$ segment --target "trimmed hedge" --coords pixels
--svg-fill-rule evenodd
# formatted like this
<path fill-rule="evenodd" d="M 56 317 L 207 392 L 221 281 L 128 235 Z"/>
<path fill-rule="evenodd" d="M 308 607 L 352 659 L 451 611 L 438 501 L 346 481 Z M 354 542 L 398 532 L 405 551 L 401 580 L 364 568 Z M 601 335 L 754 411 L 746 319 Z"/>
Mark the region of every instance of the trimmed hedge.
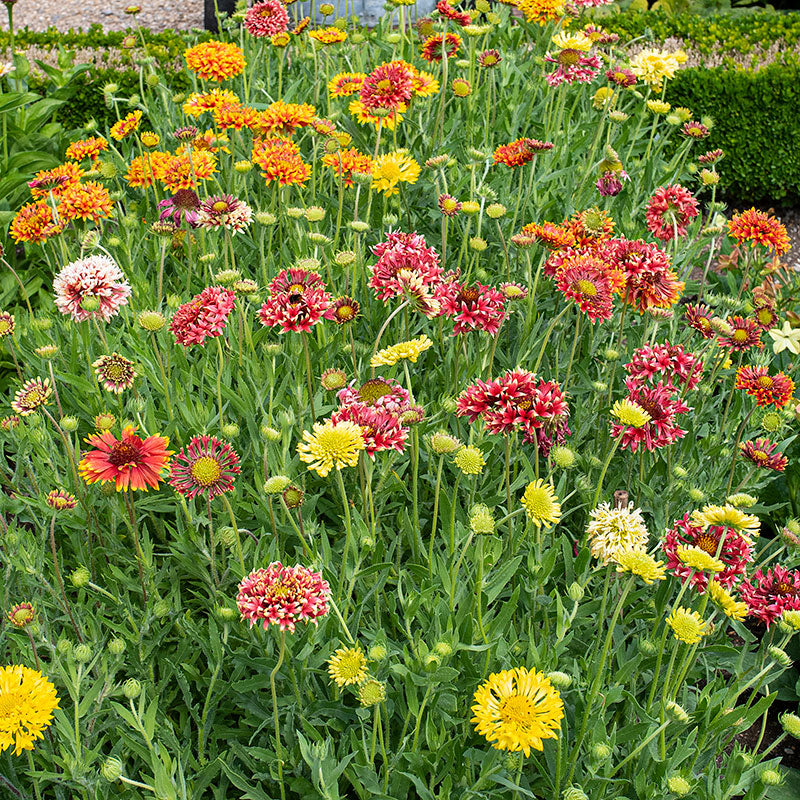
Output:
<path fill-rule="evenodd" d="M 800 140 L 800 116 L 797 112 L 800 89 L 800 65 L 795 54 L 787 54 L 780 61 L 754 69 L 723 67 L 711 69 L 690 68 L 679 71 L 667 89 L 667 98 L 673 105 L 691 108 L 696 118 L 709 114 L 716 121 L 707 147 L 721 147 L 727 155 L 721 167 L 721 190 L 729 201 L 800 203 L 800 153 L 795 143 Z M 800 43 L 800 14 L 766 12 L 702 17 L 686 14 L 669 16 L 661 12 L 626 12 L 603 18 L 602 25 L 627 39 L 640 38 L 658 43 L 673 36 L 691 40 L 694 47 L 701 52 L 722 51 L 732 55 L 783 41 L 787 47 Z M 58 112 L 58 120 L 68 129 L 77 129 L 93 118 L 101 127 L 116 120 L 104 101 L 102 87 L 109 82 L 119 85 L 118 95 L 127 96 L 139 94 L 138 73 L 132 68 L 92 70 L 72 102 Z M 121 47 L 126 33 L 104 32 L 96 25 L 85 33 L 48 31 L 43 33 L 21 31 L 17 37 L 17 47 L 27 46 L 101 49 Z M 148 54 L 163 62 L 179 59 L 188 40 L 197 38 L 197 33 L 170 31 L 156 34 L 144 31 Z M 186 92 L 190 84 L 185 74 L 168 73 L 163 77 L 172 93 Z M 0 54 L 8 44 L 8 33 L 0 33 Z"/>
<path fill-rule="evenodd" d="M 693 68 L 680 71 L 668 86 L 667 99 L 675 105 L 691 108 L 697 118 L 708 113 L 715 121 L 707 148 L 722 147 L 726 155 L 719 168 L 724 193 L 729 201 L 754 202 L 780 202 L 783 206 L 800 203 L 800 113 L 800 64 L 796 62 L 788 64 L 772 64 L 756 71 Z"/>
<path fill-rule="evenodd" d="M 715 52 L 732 55 L 738 53 L 747 54 L 759 47 L 766 48 L 780 40 L 787 47 L 792 47 L 800 41 L 800 13 L 784 13 L 755 9 L 743 9 L 736 12 L 706 16 L 690 13 L 669 15 L 661 11 L 628 11 L 617 14 L 602 15 L 602 24 L 605 28 L 619 34 L 623 40 L 643 39 L 658 42 L 674 37 L 691 41 L 692 48 L 703 54 Z"/>

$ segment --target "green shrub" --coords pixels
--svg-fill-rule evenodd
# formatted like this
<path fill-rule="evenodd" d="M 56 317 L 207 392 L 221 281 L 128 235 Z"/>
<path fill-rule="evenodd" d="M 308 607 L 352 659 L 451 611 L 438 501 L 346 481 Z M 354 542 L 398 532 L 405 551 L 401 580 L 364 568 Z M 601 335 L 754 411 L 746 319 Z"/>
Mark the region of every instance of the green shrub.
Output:
<path fill-rule="evenodd" d="M 692 109 L 696 117 L 709 113 L 716 121 L 707 146 L 722 148 L 727 156 L 720 166 L 721 184 L 725 193 L 731 200 L 796 202 L 800 197 L 800 155 L 796 144 L 800 134 L 800 119 L 797 114 L 798 100 L 800 93 L 800 65 L 795 62 L 790 64 L 773 64 L 756 71 L 694 68 L 680 71 L 668 86 L 667 99 L 674 104 Z"/>
<path fill-rule="evenodd" d="M 789 48 L 800 42 L 800 13 L 779 13 L 772 11 L 757 10 L 738 13 L 703 16 L 691 13 L 669 15 L 661 11 L 628 11 L 617 14 L 603 15 L 602 23 L 605 28 L 619 34 L 622 40 L 640 39 L 662 42 L 670 38 L 681 38 L 692 42 L 692 48 L 703 54 L 714 52 L 747 53 L 758 47 L 768 47 L 779 40 Z"/>

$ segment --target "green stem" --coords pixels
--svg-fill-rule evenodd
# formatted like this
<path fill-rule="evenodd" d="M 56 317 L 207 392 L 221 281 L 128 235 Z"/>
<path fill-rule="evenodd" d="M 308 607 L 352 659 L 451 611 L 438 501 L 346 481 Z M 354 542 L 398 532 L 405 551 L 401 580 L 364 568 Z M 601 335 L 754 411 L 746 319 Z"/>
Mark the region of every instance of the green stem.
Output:
<path fill-rule="evenodd" d="M 281 742 L 280 729 L 275 682 L 275 676 L 283 663 L 285 655 L 286 634 L 285 630 L 281 630 L 280 641 L 280 646 L 278 660 L 270 675 L 270 684 L 272 701 L 278 772 L 278 778 L 280 785 L 280 791 L 282 800 L 286 798 L 283 776 L 283 756 Z"/>

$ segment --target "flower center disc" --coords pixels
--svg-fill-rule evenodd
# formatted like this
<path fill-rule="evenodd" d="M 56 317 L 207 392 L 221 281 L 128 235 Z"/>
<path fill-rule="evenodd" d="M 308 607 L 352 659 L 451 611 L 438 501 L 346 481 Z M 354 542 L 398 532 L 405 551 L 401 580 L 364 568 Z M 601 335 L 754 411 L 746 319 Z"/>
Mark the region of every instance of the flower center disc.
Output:
<path fill-rule="evenodd" d="M 503 701 L 500 707 L 500 716 L 504 722 L 525 726 L 530 725 L 533 721 L 535 716 L 533 704 L 529 698 L 521 695 L 513 695 Z"/>
<path fill-rule="evenodd" d="M 592 282 L 588 280 L 582 279 L 577 282 L 577 287 L 579 291 L 583 294 L 587 296 L 593 297 L 597 295 L 597 288 Z"/>
<path fill-rule="evenodd" d="M 191 466 L 190 473 L 194 482 L 203 487 L 207 487 L 212 485 L 218 481 L 221 476 L 222 471 L 218 461 L 210 456 L 202 456 L 195 461 Z"/>
<path fill-rule="evenodd" d="M 126 442 L 119 442 L 113 446 L 109 456 L 109 460 L 112 465 L 119 467 L 135 462 L 137 455 L 137 450 L 133 445 Z"/>

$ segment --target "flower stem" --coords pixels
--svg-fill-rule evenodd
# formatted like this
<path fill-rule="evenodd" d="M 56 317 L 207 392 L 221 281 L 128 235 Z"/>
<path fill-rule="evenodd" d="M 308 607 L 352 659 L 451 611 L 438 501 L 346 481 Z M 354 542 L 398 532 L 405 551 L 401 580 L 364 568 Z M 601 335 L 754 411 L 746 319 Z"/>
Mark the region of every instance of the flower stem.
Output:
<path fill-rule="evenodd" d="M 278 777 L 280 785 L 280 791 L 282 800 L 286 798 L 283 776 L 283 755 L 282 751 L 277 703 L 277 697 L 275 683 L 275 677 L 283 663 L 285 655 L 286 631 L 281 629 L 280 642 L 280 646 L 278 660 L 270 675 L 270 684 L 272 700 L 277 759 Z"/>
<path fill-rule="evenodd" d="M 54 513 L 51 519 L 49 539 L 50 539 L 50 546 L 53 559 L 54 570 L 64 605 L 79 642 L 83 643 L 84 639 L 76 623 L 65 591 L 58 560 L 58 555 L 56 545 L 54 532 L 55 528 L 56 515 Z"/>

